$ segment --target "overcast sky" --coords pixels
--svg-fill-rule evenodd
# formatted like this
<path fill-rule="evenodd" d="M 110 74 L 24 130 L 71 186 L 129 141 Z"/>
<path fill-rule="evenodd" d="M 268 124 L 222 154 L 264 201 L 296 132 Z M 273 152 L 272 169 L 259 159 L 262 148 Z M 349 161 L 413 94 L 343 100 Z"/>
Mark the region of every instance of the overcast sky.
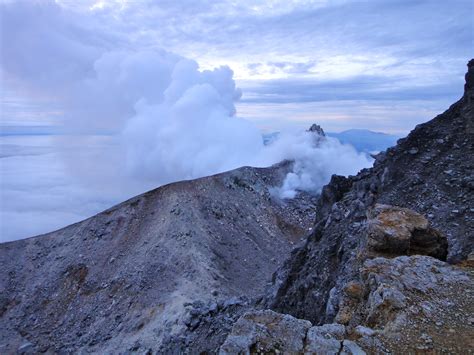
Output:
<path fill-rule="evenodd" d="M 404 134 L 415 126 L 441 112 L 462 93 L 463 76 L 467 60 L 474 55 L 473 2 L 468 0 L 438 1 L 403 0 L 393 1 L 346 1 L 342 0 L 292 1 L 197 1 L 193 0 L 135 1 L 58 0 L 54 1 L 2 1 L 2 125 L 52 125 L 61 123 L 61 109 L 56 106 L 53 95 L 46 95 L 40 88 L 55 80 L 54 75 L 47 74 L 49 66 L 84 69 L 106 50 L 138 50 L 160 48 L 197 61 L 203 70 L 222 65 L 229 65 L 243 94 L 237 106 L 238 114 L 257 123 L 261 129 L 272 131 L 288 125 L 306 126 L 309 122 L 318 121 L 328 130 L 338 131 L 350 128 L 364 128 Z M 35 82 L 34 90 L 26 90 L 30 80 Z"/>

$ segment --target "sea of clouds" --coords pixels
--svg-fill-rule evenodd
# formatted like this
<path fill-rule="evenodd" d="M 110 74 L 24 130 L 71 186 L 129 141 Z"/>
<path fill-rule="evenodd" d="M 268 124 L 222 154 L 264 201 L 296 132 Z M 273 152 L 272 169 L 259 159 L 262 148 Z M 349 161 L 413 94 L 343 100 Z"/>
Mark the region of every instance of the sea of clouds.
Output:
<path fill-rule="evenodd" d="M 17 3 L 4 5 L 4 20 L 2 24 L 1 39 L 5 44 L 1 54 L 2 72 L 10 84 L 31 96 L 44 95 L 55 99 L 62 111 L 63 134 L 54 138 L 55 152 L 68 174 L 90 191 L 89 198 L 99 200 L 105 195 L 118 198 L 135 194 L 170 182 L 210 175 L 243 166 L 268 166 L 286 159 L 295 161 L 294 168 L 277 191 L 280 198 L 293 198 L 299 190 L 318 192 L 329 180 L 332 174 L 350 175 L 371 164 L 367 156 L 333 138 L 317 139 L 313 133 L 299 131 L 283 132 L 270 144 L 264 146 L 261 132 L 250 122 L 239 117 L 234 105 L 242 93 L 236 86 L 231 68 L 223 66 L 210 70 L 200 70 L 197 62 L 160 49 L 110 48 L 88 32 L 76 25 L 72 25 L 56 5 L 42 6 L 39 14 L 33 11 L 35 7 Z M 2 216 L 11 215 L 10 205 L 22 209 L 9 201 L 2 201 Z M 14 228 L 7 227 L 12 235 L 26 237 Z M 46 217 L 48 196 L 43 200 Z M 47 232 L 33 227 L 28 232 Z M 2 224 L 10 223 L 2 217 Z"/>

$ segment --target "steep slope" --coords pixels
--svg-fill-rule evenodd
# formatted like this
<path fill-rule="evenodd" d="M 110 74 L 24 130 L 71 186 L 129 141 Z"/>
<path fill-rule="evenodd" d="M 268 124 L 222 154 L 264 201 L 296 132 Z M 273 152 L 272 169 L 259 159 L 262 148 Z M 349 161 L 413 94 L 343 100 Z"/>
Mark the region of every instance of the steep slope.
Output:
<path fill-rule="evenodd" d="M 444 113 L 424 124 L 418 126 L 395 146 L 378 155 L 373 168 L 361 171 L 357 176 L 346 178 L 335 175 L 323 191 L 318 205 L 315 229 L 302 247 L 294 250 L 288 262 L 277 273 L 265 303 L 266 307 L 320 324 L 336 322 L 355 327 L 359 324 L 370 324 L 371 291 L 383 307 L 391 310 L 395 290 L 401 287 L 400 295 L 414 287 L 414 294 L 419 294 L 414 285 L 423 281 L 412 276 L 405 288 L 393 275 L 402 276 L 403 272 L 395 270 L 390 258 L 406 255 L 423 254 L 445 260 L 447 255 L 443 250 L 442 235 L 446 236 L 449 245 L 447 259 L 451 263 L 462 263 L 465 274 L 461 277 L 457 287 L 445 290 L 445 286 L 435 273 L 425 272 L 431 283 L 416 305 L 429 300 L 439 300 L 437 308 L 446 319 L 455 319 L 456 331 L 467 340 L 471 321 L 467 317 L 474 310 L 472 264 L 474 244 L 474 59 L 468 63 L 464 96 Z M 400 270 L 430 270 L 428 264 L 436 270 L 435 258 L 415 260 L 410 257 L 401 260 L 402 266 L 395 266 Z M 380 263 L 386 265 L 371 282 L 369 276 L 364 278 L 364 270 L 369 268 L 373 257 L 381 257 Z M 446 275 L 457 275 L 455 268 L 446 266 Z M 379 237 L 374 237 L 373 225 L 381 227 Z M 406 220 L 408 214 L 415 216 L 416 226 Z M 459 314 L 447 306 L 442 306 L 443 302 L 459 308 Z M 468 344 L 461 342 L 456 345 L 458 351 Z M 406 231 L 400 234 L 396 230 L 401 228 Z M 394 316 L 384 321 L 393 322 Z M 410 325 L 402 322 L 407 330 Z M 465 292 L 460 299 L 459 292 Z M 399 208 L 409 208 L 413 212 Z M 391 344 L 396 349 L 396 341 Z M 408 247 L 399 247 L 405 243 Z"/>
<path fill-rule="evenodd" d="M 201 179 L 170 184 L 136 197 L 84 221 L 42 236 L 8 243 L 0 244 L 0 353 L 28 351 L 34 352 L 123 351 L 130 349 L 158 349 L 163 340 L 194 326 L 190 320 L 189 305 L 196 301 L 224 306 L 246 304 L 245 297 L 255 297 L 261 292 L 275 270 L 292 248 L 292 244 L 307 233 L 314 217 L 313 197 L 305 195 L 287 205 L 271 197 L 269 189 L 280 184 L 290 166 L 288 162 L 266 169 L 245 168 Z"/>

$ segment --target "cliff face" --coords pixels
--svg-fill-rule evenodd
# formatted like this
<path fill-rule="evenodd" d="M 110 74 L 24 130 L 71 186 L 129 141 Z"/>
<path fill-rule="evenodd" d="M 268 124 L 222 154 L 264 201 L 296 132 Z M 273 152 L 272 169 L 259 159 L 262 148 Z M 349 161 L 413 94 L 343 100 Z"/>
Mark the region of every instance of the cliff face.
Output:
<path fill-rule="evenodd" d="M 399 140 L 398 144 L 377 156 L 373 168 L 361 171 L 357 176 L 347 178 L 335 176 L 323 190 L 318 206 L 314 231 L 303 246 L 294 251 L 284 266 L 275 274 L 273 287 L 269 290 L 265 304 L 269 308 L 320 324 L 336 322 L 354 326 L 369 321 L 367 300 L 369 296 L 368 276 L 364 273 L 373 258 L 381 257 L 389 264 L 390 258 L 406 255 L 423 254 L 453 263 L 459 263 L 473 256 L 474 244 L 474 59 L 468 63 L 464 96 L 445 112 L 427 123 L 417 126 L 406 138 Z M 466 289 L 472 313 L 473 302 L 470 285 Z M 354 298 L 359 301 L 351 300 L 351 291 L 357 292 Z M 434 282 L 432 287 L 444 287 Z M 448 248 L 447 253 L 444 235 L 447 239 Z M 416 223 L 408 218 L 411 213 Z M 409 258 L 404 261 L 410 263 L 415 261 Z M 385 271 L 393 269 L 386 265 Z M 467 318 L 459 321 L 469 323 Z M 415 263 L 414 269 L 422 266 Z M 402 211 L 406 208 L 413 211 Z"/>
<path fill-rule="evenodd" d="M 335 322 L 345 326 L 346 335 L 358 340 L 366 350 L 374 352 L 428 350 L 462 351 L 473 346 L 469 336 L 474 320 L 468 316 L 474 311 L 474 282 L 472 266 L 474 243 L 474 59 L 468 63 L 464 96 L 444 113 L 417 127 L 394 147 L 378 155 L 373 168 L 364 170 L 354 177 L 333 176 L 331 182 L 324 187 L 317 207 L 315 228 L 304 245 L 294 251 L 283 267 L 274 276 L 273 286 L 268 290 L 265 307 L 319 324 Z M 442 335 L 447 331 L 458 334 L 459 342 L 451 342 Z M 373 327 L 377 329 L 363 332 L 357 332 L 358 327 Z M 420 337 L 427 343 L 415 344 Z M 449 266 L 445 261 L 460 266 Z"/>

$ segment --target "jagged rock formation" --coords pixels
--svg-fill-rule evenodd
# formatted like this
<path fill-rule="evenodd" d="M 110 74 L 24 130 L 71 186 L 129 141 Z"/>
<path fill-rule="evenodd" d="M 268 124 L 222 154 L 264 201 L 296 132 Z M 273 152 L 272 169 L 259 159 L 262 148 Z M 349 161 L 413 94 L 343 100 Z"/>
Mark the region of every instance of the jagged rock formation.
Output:
<path fill-rule="evenodd" d="M 449 245 L 447 259 L 452 263 L 466 260 L 474 248 L 474 160 L 474 59 L 468 63 L 464 96 L 444 113 L 431 121 L 418 126 L 395 146 L 378 155 L 373 168 L 361 171 L 357 176 L 347 178 L 335 176 L 323 190 L 317 209 L 316 227 L 304 245 L 293 252 L 287 263 L 274 277 L 274 285 L 269 291 L 265 305 L 277 311 L 308 320 L 316 324 L 338 322 L 354 327 L 358 325 L 375 325 L 390 328 L 394 309 L 400 310 L 407 306 L 406 300 L 411 298 L 403 294 L 417 288 L 413 286 L 424 281 L 415 274 L 410 274 L 407 270 L 424 267 L 419 264 L 440 265 L 434 258 L 405 257 L 393 259 L 380 259 L 379 264 L 386 264 L 386 268 L 378 269 L 383 275 L 375 279 L 379 285 L 381 279 L 389 279 L 389 289 L 370 286 L 368 291 L 364 270 L 375 262 L 370 259 L 377 256 L 392 257 L 399 255 L 426 254 L 445 261 L 446 254 L 445 235 Z M 473 312 L 473 281 L 471 269 L 467 269 L 458 282 L 464 285 L 454 290 L 455 282 L 447 287 L 436 275 L 423 269 L 434 293 L 417 299 L 424 303 L 437 298 L 440 318 L 450 319 L 453 311 L 442 307 L 442 302 L 451 302 L 462 310 L 456 322 L 460 334 L 466 334 L 470 323 L 466 316 Z M 429 344 L 432 348 L 462 351 L 470 342 L 445 343 Z M 409 286 L 397 293 L 400 271 L 392 274 L 389 270 L 394 267 L 396 262 L 396 268 L 410 275 Z M 447 266 L 442 272 L 455 277 L 457 268 Z M 406 316 L 404 322 L 398 318 L 404 333 L 411 317 Z M 462 301 L 457 293 L 463 289 L 468 300 Z M 415 344 L 406 345 L 405 350 L 417 348 Z M 376 303 L 389 315 L 379 313 Z M 392 341 L 389 346 L 397 350 L 397 343 Z M 420 215 L 427 216 L 432 227 L 428 227 L 428 221 Z M 354 317 L 359 313 L 365 316 Z M 381 206 L 376 203 L 395 207 Z"/>
<path fill-rule="evenodd" d="M 315 230 L 303 247 L 293 253 L 286 266 L 276 277 L 274 295 L 270 296 L 269 307 L 319 323 L 332 321 L 337 313 L 337 304 L 343 285 L 357 276 L 361 262 L 359 255 L 367 243 L 367 213 L 370 208 L 379 203 L 411 209 L 428 217 L 432 226 L 448 237 L 449 249 L 448 259 L 453 262 L 464 260 L 473 249 L 474 223 L 474 210 L 471 205 L 474 200 L 474 108 L 472 74 L 474 70 L 474 61 L 470 61 L 467 90 L 462 98 L 443 114 L 428 122 L 417 127 L 394 147 L 378 155 L 373 168 L 364 170 L 354 177 L 334 177 L 324 189 L 318 206 Z"/>
<path fill-rule="evenodd" d="M 316 124 L 312 124 L 308 131 L 316 134 L 321 137 L 326 137 L 326 135 L 324 131 L 321 126 L 320 126 Z"/>
<path fill-rule="evenodd" d="M 286 203 L 272 197 L 268 189 L 279 185 L 290 168 L 289 162 L 269 169 L 244 168 L 210 177 L 167 185 L 134 198 L 91 218 L 58 231 L 30 239 L 0 244 L 0 353 L 14 352 L 25 344 L 33 352 L 117 351 L 159 349 L 163 342 L 172 343 L 174 347 L 217 348 L 223 340 L 220 336 L 247 307 L 251 299 L 260 295 L 271 276 L 301 237 L 307 234 L 314 218 L 314 197 L 307 195 Z M 183 340 L 181 334 L 191 334 Z M 213 324 L 207 322 L 212 316 Z M 211 333 L 215 344 L 209 339 Z"/>
<path fill-rule="evenodd" d="M 220 355 L 246 353 L 257 353 L 255 352 L 268 353 L 277 350 L 286 353 L 295 353 L 303 351 L 304 347 L 304 341 L 307 332 L 311 326 L 310 322 L 297 319 L 288 315 L 284 315 L 268 310 L 263 311 L 255 311 L 244 314 L 234 325 L 232 331 L 220 349 Z"/>

